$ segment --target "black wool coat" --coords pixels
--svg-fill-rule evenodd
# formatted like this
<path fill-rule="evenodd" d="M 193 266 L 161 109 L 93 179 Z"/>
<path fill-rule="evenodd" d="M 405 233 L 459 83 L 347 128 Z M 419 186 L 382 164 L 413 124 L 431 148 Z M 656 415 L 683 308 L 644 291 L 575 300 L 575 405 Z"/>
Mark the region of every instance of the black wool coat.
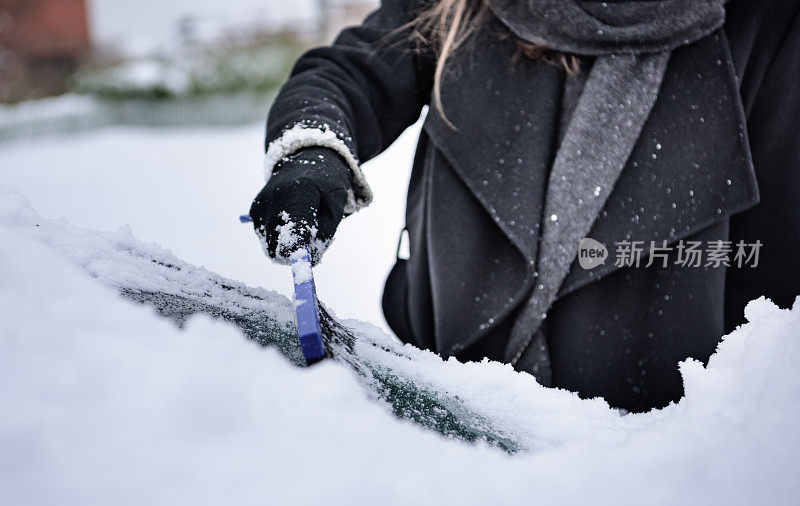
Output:
<path fill-rule="evenodd" d="M 690 357 L 706 362 L 722 336 L 742 322 L 745 303 L 764 294 L 781 306 L 789 306 L 800 291 L 800 205 L 800 0 L 730 0 L 724 27 L 704 39 L 673 51 L 657 101 L 622 172 L 588 236 L 608 246 L 610 259 L 592 270 L 582 269 L 575 260 L 543 325 L 549 347 L 554 386 L 573 390 L 585 397 L 602 396 L 612 405 L 634 411 L 663 406 L 683 395 L 678 362 Z M 417 147 L 406 208 L 411 253 L 409 260 L 399 260 L 386 283 L 384 298 L 385 317 L 400 339 L 449 357 L 508 360 L 508 330 L 536 282 L 538 242 L 549 169 L 556 151 L 565 71 L 555 64 L 520 57 L 514 37 L 496 20 L 479 30 L 470 44 L 453 55 L 441 85 L 444 112 L 456 128 L 450 127 L 436 108 L 430 107 Z M 342 138 L 362 162 L 376 155 L 390 145 L 430 102 L 435 58 L 424 46 L 415 45 L 404 28 L 417 6 L 402 0 L 388 0 L 361 25 L 344 30 L 332 46 L 313 49 L 300 59 L 271 109 L 267 131 L 268 144 L 297 123 L 325 124 Z M 732 241 L 731 262 L 738 242 L 762 242 L 757 267 L 730 265 L 690 267 L 677 265 L 679 241 Z M 614 248 L 622 241 L 642 241 L 644 250 L 640 267 L 617 265 Z M 660 259 L 647 267 L 650 242 L 671 247 L 666 267 Z M 525 356 L 517 366 L 525 370 Z"/>

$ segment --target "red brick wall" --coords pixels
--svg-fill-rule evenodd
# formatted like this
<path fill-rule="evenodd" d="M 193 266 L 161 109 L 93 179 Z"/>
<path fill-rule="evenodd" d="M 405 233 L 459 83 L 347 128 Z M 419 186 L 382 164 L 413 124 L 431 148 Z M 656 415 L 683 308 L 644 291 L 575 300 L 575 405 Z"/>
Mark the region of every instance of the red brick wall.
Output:
<path fill-rule="evenodd" d="M 88 52 L 90 45 L 88 30 L 85 0 L 0 0 L 0 44 L 28 59 L 79 58 Z"/>

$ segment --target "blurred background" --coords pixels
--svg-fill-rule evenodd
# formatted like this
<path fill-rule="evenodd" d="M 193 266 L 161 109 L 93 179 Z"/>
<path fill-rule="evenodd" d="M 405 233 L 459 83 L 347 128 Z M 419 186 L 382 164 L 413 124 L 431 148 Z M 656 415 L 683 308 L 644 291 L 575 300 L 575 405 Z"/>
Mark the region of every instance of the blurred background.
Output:
<path fill-rule="evenodd" d="M 360 23 L 378 0 L 85 0 L 0 0 L 0 183 L 21 191 L 38 211 L 50 219 L 62 217 L 74 224 L 104 231 L 130 225 L 135 236 L 165 246 L 184 259 L 246 283 L 290 293 L 290 274 L 282 267 L 271 265 L 263 256 L 251 228 L 237 224 L 237 215 L 247 212 L 251 200 L 263 184 L 262 168 L 264 120 L 272 99 L 298 56 L 311 46 L 329 43 L 344 26 Z M 379 301 L 385 276 L 393 262 L 403 219 L 404 200 L 417 126 L 405 134 L 387 153 L 365 165 L 377 202 L 344 222 L 317 275 L 321 299 L 342 317 L 353 317 L 382 325 Z"/>
<path fill-rule="evenodd" d="M 373 0 L 225 0 L 178 0 L 133 2 L 122 0 L 0 0 L 0 103 L 17 104 L 33 99 L 63 95 L 56 112 L 51 102 L 47 109 L 76 126 L 102 122 L 154 124 L 205 123 L 228 124 L 252 121 L 259 112 L 252 105 L 261 103 L 279 88 L 296 57 L 309 46 L 328 43 L 346 25 L 358 23 L 374 6 Z M 34 111 L 32 106 L 15 109 L 30 122 L 47 116 L 47 111 Z M 20 116 L 13 126 L 6 124 L 1 137 L 24 134 Z M 38 125 L 38 129 L 54 130 L 64 124 Z M 89 103 L 85 100 L 66 100 L 77 97 L 94 99 Z"/>

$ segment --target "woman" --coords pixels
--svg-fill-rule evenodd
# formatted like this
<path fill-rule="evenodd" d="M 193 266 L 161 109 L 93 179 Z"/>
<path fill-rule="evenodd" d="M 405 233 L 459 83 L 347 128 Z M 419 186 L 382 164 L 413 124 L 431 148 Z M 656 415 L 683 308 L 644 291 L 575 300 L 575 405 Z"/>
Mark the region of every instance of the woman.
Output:
<path fill-rule="evenodd" d="M 385 286 L 384 313 L 401 340 L 464 360 L 494 359 L 534 375 L 540 383 L 606 399 L 611 405 L 636 412 L 666 405 L 683 395 L 677 364 L 688 356 L 706 362 L 722 335 L 741 322 L 745 303 L 763 294 L 787 306 L 800 291 L 800 278 L 793 262 L 800 257 L 800 92 L 800 0 L 650 0 L 601 2 L 578 0 L 440 0 L 429 3 L 387 0 L 360 26 L 344 30 L 332 46 L 313 50 L 301 57 L 270 111 L 267 131 L 266 184 L 250 210 L 268 255 L 284 262 L 296 247 L 307 244 L 318 261 L 342 217 L 370 203 L 372 193 L 358 166 L 383 150 L 430 105 L 417 148 L 406 207 L 411 257 L 397 262 Z"/>

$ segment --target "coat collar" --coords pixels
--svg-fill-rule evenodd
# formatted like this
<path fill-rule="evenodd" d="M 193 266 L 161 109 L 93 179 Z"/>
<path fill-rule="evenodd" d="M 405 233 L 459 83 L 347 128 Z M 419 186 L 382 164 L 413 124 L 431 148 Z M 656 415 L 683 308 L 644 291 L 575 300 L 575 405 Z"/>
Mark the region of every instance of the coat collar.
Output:
<path fill-rule="evenodd" d="M 620 268 L 614 263 L 615 243 L 622 240 L 663 241 L 673 243 L 758 202 L 758 195 L 745 128 L 745 120 L 724 32 L 720 31 L 695 43 L 673 52 L 658 97 L 616 182 L 608 180 L 608 199 L 588 218 L 588 236 L 607 245 L 610 257 L 604 265 L 585 271 L 572 259 L 558 290 L 561 297 Z M 432 107 L 423 128 L 469 191 L 530 267 L 523 280 L 524 288 L 496 286 L 509 302 L 480 314 L 482 324 L 490 312 L 507 314 L 507 304 L 520 304 L 536 283 L 536 260 L 565 245 L 560 233 L 538 244 L 544 212 L 558 215 L 561 202 L 551 197 L 545 212 L 546 178 L 554 158 L 563 76 L 557 66 L 526 60 L 513 61 L 514 43 L 487 31 L 471 51 L 457 52 L 452 69 L 442 81 L 442 98 L 445 112 L 458 129 L 453 131 Z M 447 321 L 437 323 L 441 351 L 450 355 L 452 346 L 469 344 L 490 330 L 488 325 L 477 326 L 468 337 L 462 331 L 449 333 Z M 457 294 L 450 294 L 449 304 L 459 307 Z M 472 297 L 467 287 L 464 297 Z M 460 330 L 468 326 L 462 320 Z"/>

